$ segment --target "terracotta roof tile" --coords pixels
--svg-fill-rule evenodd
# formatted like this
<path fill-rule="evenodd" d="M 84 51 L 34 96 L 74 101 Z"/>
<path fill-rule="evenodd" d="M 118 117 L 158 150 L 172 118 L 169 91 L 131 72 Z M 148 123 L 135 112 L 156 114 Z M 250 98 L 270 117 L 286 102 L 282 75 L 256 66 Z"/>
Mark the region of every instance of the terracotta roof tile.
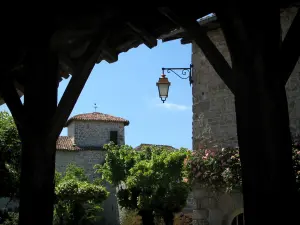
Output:
<path fill-rule="evenodd" d="M 70 137 L 66 136 L 60 136 L 57 141 L 56 144 L 56 149 L 59 150 L 79 150 L 79 146 L 78 148 L 75 144 L 74 146 L 74 139 Z"/>
<path fill-rule="evenodd" d="M 90 146 L 80 147 L 74 144 L 74 138 L 72 137 L 64 136 L 60 136 L 57 141 L 56 144 L 56 149 L 59 151 L 76 151 L 93 150 L 101 150 L 104 148 L 100 147 Z"/>
<path fill-rule="evenodd" d="M 67 121 L 66 125 L 67 127 L 69 123 L 70 124 L 71 121 L 95 121 L 112 122 L 117 122 L 122 123 L 126 126 L 129 125 L 129 121 L 120 117 L 116 117 L 111 115 L 97 112 L 92 112 L 94 113 L 79 114 L 75 116 L 72 117 Z"/>

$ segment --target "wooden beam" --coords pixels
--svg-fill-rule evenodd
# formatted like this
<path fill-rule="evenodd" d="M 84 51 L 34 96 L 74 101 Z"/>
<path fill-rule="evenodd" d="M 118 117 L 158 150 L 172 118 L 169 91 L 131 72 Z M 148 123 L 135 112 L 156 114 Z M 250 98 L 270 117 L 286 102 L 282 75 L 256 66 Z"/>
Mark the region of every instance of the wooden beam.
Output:
<path fill-rule="evenodd" d="M 117 61 L 118 61 L 118 54 L 115 49 L 113 49 L 108 46 L 103 46 L 101 50 L 101 54 L 100 52 L 101 57 L 109 63 L 113 63 Z M 99 58 L 97 58 L 97 62 L 99 62 Z"/>
<path fill-rule="evenodd" d="M 150 49 L 156 46 L 157 46 L 157 39 L 145 29 L 137 25 L 130 22 L 127 22 L 127 25 L 143 40 L 145 45 Z"/>
<path fill-rule="evenodd" d="M 52 121 L 52 125 L 50 129 L 48 134 L 50 139 L 53 138 L 58 138 L 58 137 L 74 107 L 81 92 L 95 64 L 98 59 L 101 52 L 103 46 L 103 42 L 104 38 L 102 32 L 102 35 L 100 34 L 94 39 L 88 48 L 86 53 L 82 57 L 82 61 L 78 64 L 72 77 L 59 103 L 56 111 Z"/>
<path fill-rule="evenodd" d="M 289 124 L 288 104 L 284 85 L 281 84 L 282 76 L 280 69 L 281 64 L 279 55 L 280 47 L 280 16 L 278 8 L 259 7 L 253 2 L 244 3 L 231 1 L 224 4 L 217 13 L 231 56 L 233 72 L 236 76 L 235 104 L 238 142 L 241 164 L 243 200 L 245 221 L 246 225 L 281 224 L 292 224 L 297 217 L 299 197 L 296 186 L 296 180 L 292 165 L 292 157 L 291 134 Z M 290 205 L 293 207 L 276 207 L 279 205 Z M 268 214 L 277 215 L 272 217 L 264 217 Z"/>
<path fill-rule="evenodd" d="M 298 8 L 298 11 L 284 39 L 282 44 L 280 53 L 282 74 L 283 78 L 283 82 L 285 85 L 293 71 L 296 64 L 299 58 L 300 52 L 300 46 L 299 42 L 300 38 L 300 34 L 299 30 L 300 26 L 300 13 Z"/>
<path fill-rule="evenodd" d="M 229 88 L 234 95 L 235 91 L 235 80 L 233 76 L 232 70 L 230 66 L 223 56 L 219 51 L 214 44 L 207 35 L 205 30 L 200 26 L 198 22 L 188 18 L 184 15 L 177 14 L 169 8 L 163 7 L 159 8 L 160 12 L 166 16 L 172 21 L 182 27 L 187 33 L 195 42 L 203 52 L 206 57 L 220 77 Z"/>
<path fill-rule="evenodd" d="M 57 89 L 58 61 L 56 52 L 49 51 L 49 40 L 51 36 L 47 34 L 48 28 L 37 30 L 42 34 L 33 33 L 36 38 L 33 45 L 28 51 L 25 61 L 24 74 L 28 79 L 24 87 L 24 109 L 26 117 L 23 129 L 19 129 L 19 133 L 22 141 L 22 156 L 21 171 L 19 225 L 25 225 L 29 224 L 34 225 L 44 224 L 45 225 L 52 225 L 53 217 L 54 186 L 56 139 L 47 139 L 47 132 L 51 124 L 57 105 Z M 36 212 L 39 216 L 33 216 Z"/>
<path fill-rule="evenodd" d="M 11 112 L 16 124 L 21 127 L 22 127 L 24 119 L 24 108 L 19 95 L 17 92 L 16 88 L 15 88 L 13 80 L 7 77 L 7 75 L 3 77 L 1 82 L 0 83 L 0 89 L 1 95 L 3 98 L 10 111 Z"/>

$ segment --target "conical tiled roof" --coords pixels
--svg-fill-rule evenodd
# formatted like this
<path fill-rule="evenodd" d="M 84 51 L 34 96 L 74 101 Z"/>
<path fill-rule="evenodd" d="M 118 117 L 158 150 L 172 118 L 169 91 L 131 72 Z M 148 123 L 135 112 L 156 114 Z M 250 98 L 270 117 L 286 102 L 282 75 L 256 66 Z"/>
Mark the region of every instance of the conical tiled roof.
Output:
<path fill-rule="evenodd" d="M 67 126 L 73 121 L 94 121 L 111 122 L 115 122 L 122 123 L 126 126 L 129 125 L 129 121 L 120 117 L 116 117 L 111 115 L 97 112 L 92 112 L 94 113 L 79 114 L 72 117 L 67 121 L 66 126 Z"/>
<path fill-rule="evenodd" d="M 64 136 L 60 136 L 57 140 L 56 144 L 56 148 L 57 150 L 61 150 L 76 151 L 80 150 L 80 148 L 74 144 L 74 139 L 72 137 Z"/>
<path fill-rule="evenodd" d="M 58 140 L 57 138 L 56 147 L 57 151 L 80 151 L 91 150 L 95 150 L 100 151 L 98 150 L 103 150 L 103 147 L 87 146 L 77 146 L 74 142 L 74 137 L 64 136 L 59 136 Z"/>

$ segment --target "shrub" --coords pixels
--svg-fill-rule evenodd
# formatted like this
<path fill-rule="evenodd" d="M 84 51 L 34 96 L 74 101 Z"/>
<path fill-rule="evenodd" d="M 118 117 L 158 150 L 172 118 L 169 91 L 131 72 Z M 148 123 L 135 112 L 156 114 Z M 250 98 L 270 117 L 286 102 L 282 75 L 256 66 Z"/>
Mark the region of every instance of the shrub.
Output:
<path fill-rule="evenodd" d="M 230 147 L 220 149 L 216 148 L 205 148 L 203 147 L 195 151 L 186 159 L 185 164 L 188 171 L 188 181 L 191 183 L 198 182 L 204 187 L 209 187 L 213 191 L 224 190 L 228 192 L 232 191 L 233 189 L 237 190 L 241 190 L 242 186 L 241 166 L 239 153 L 239 149 Z M 292 151 L 293 149 L 293 166 L 295 174 L 297 187 L 300 192 L 300 142 L 293 142 Z"/>
<path fill-rule="evenodd" d="M 18 225 L 19 219 L 19 213 L 15 212 L 9 212 L 8 211 L 7 216 L 4 221 L 3 225 Z"/>
<path fill-rule="evenodd" d="M 139 216 L 137 211 L 132 210 L 128 210 L 124 209 L 122 210 L 121 223 L 119 224 L 124 225 L 142 225 L 142 221 L 140 216 Z"/>

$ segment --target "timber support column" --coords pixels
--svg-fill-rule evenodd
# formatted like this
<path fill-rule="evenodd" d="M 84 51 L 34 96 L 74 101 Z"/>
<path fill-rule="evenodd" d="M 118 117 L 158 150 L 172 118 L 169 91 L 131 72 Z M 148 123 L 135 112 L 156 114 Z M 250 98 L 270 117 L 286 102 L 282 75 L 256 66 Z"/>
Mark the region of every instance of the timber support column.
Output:
<path fill-rule="evenodd" d="M 227 1 L 217 7 L 216 13 L 225 37 L 231 57 L 232 66 L 230 67 L 227 62 L 207 35 L 205 31 L 197 21 L 174 9 L 164 7 L 159 10 L 176 24 L 180 25 L 200 48 L 215 70 L 235 96 L 235 100 L 238 140 L 240 152 L 242 171 L 245 221 L 247 225 L 284 224 L 293 224 L 297 219 L 296 215 L 299 211 L 299 195 L 296 189 L 295 175 L 292 166 L 292 151 L 288 109 L 285 88 L 285 84 L 299 57 L 299 42 L 300 35 L 298 31 L 300 23 L 299 12 L 296 16 L 283 42 L 281 38 L 280 21 L 280 7 L 266 7 L 252 3 L 239 3 Z"/>
<path fill-rule="evenodd" d="M 73 109 L 80 94 L 92 70 L 96 63 L 102 60 L 100 53 L 105 45 L 111 33 L 111 27 L 113 28 L 117 20 L 113 22 L 106 28 L 101 30 L 97 30 L 87 38 L 88 46 L 86 50 L 79 56 L 75 59 L 69 59 L 74 67 L 72 77 L 58 105 L 57 102 L 57 93 L 59 77 L 59 70 L 58 53 L 54 49 L 50 47 L 53 40 L 53 35 L 55 31 L 55 24 L 51 17 L 41 15 L 41 20 L 45 19 L 45 24 L 39 30 L 35 20 L 27 23 L 33 25 L 26 27 L 26 31 L 32 34 L 26 41 L 25 55 L 22 54 L 22 68 L 18 73 L 21 78 L 25 78 L 24 89 L 24 104 L 22 104 L 14 83 L 15 82 L 12 70 L 14 65 L 0 65 L 4 74 L 0 84 L 0 93 L 11 112 L 17 126 L 22 143 L 22 151 L 20 197 L 19 225 L 52 225 L 53 221 L 54 184 L 56 141 Z M 15 55 L 9 55 L 10 51 L 6 49 L 9 56 L 16 59 Z"/>
<path fill-rule="evenodd" d="M 22 152 L 20 206 L 20 225 L 39 225 L 41 224 L 48 225 L 52 224 L 53 216 L 54 184 L 55 161 L 56 143 L 56 138 L 48 139 L 48 132 L 57 107 L 58 68 L 57 54 L 49 51 L 49 43 L 37 43 L 29 50 L 26 61 L 25 73 L 29 79 L 28 79 L 24 89 L 24 120 L 22 126 L 19 131 L 22 141 Z"/>
<path fill-rule="evenodd" d="M 247 225 L 284 224 L 293 224 L 297 219 L 297 200 L 298 196 L 295 184 L 295 178 L 292 167 L 292 153 L 287 100 L 282 71 L 283 71 L 280 56 L 281 41 L 280 36 L 280 18 L 279 9 L 248 5 L 242 7 L 238 5 L 227 6 L 226 10 L 220 10 L 217 14 L 231 55 L 233 75 L 236 81 L 235 92 L 235 101 L 238 138 L 242 168 L 243 191 L 245 220 Z"/>

